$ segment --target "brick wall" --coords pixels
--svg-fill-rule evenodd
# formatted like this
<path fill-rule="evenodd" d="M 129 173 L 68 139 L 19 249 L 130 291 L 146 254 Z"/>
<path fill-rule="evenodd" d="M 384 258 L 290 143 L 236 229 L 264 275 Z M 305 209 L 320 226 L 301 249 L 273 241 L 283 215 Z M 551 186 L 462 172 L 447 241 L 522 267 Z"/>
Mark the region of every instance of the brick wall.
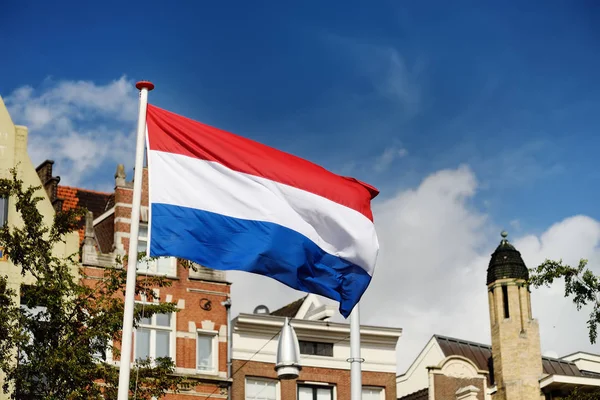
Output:
<path fill-rule="evenodd" d="M 350 400 L 350 370 L 344 370 L 309 367 L 303 367 L 298 380 L 290 380 L 280 381 L 280 400 L 295 400 L 297 397 L 297 384 L 304 381 L 309 382 L 317 382 L 330 384 L 336 386 L 336 400 Z M 274 369 L 275 364 L 251 361 L 233 360 L 232 370 L 234 374 L 232 388 L 232 400 L 245 400 L 245 385 L 246 377 L 277 379 L 277 375 Z M 385 389 L 385 400 L 396 400 L 396 376 L 392 373 L 381 373 L 377 372 L 363 371 L 362 376 L 362 382 L 363 386 L 380 387 Z"/>
<path fill-rule="evenodd" d="M 182 264 L 178 262 L 176 277 L 171 279 L 172 286 L 159 289 L 160 302 L 168 301 L 177 304 L 179 309 L 175 317 L 175 330 L 172 334 L 175 342 L 175 363 L 179 373 L 186 376 L 188 383 L 178 394 L 168 394 L 165 398 L 169 400 L 183 399 L 226 398 L 227 350 L 227 310 L 221 303 L 230 295 L 230 285 L 225 281 L 217 282 L 190 278 L 189 271 Z M 114 232 L 114 249 L 122 256 L 128 252 L 133 193 L 133 185 L 129 182 L 116 186 L 115 191 Z M 196 329 L 203 329 L 217 332 L 218 364 L 218 374 L 213 376 L 196 372 Z M 94 267 L 84 267 L 84 282 L 89 285 L 94 285 L 104 272 L 104 268 Z M 144 168 L 142 190 L 142 206 L 148 206 L 148 198 L 147 169 Z M 146 279 L 144 275 L 138 275 L 138 280 Z M 205 307 L 209 302 L 211 307 Z"/>
<path fill-rule="evenodd" d="M 440 374 L 434 374 L 434 396 L 435 400 L 456 400 L 456 392 L 460 389 L 471 385 L 479 389 L 480 391 L 477 395 L 477 400 L 484 400 L 485 396 L 484 387 L 484 378 L 472 378 L 468 379 L 448 376 Z"/>

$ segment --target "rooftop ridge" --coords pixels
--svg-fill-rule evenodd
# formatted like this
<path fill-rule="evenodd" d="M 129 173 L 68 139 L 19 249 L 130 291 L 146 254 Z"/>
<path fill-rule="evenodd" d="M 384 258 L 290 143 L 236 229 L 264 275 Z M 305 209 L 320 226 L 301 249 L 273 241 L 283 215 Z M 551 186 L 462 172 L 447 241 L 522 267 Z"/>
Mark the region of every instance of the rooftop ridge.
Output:
<path fill-rule="evenodd" d="M 467 340 L 447 336 L 435 334 L 433 336 L 437 339 L 441 339 L 445 340 L 454 341 L 458 343 L 462 343 L 476 346 L 491 350 L 492 346 Z M 551 361 L 555 361 L 570 364 L 574 364 L 573 362 L 560 358 L 553 357 L 547 356 L 542 355 L 541 359 L 545 359 Z M 585 354 L 600 356 L 592 353 L 587 353 Z M 584 352 L 576 352 L 571 355 L 579 353 L 586 353 Z"/>
<path fill-rule="evenodd" d="M 73 190 L 82 191 L 98 194 L 109 196 L 113 194 L 114 193 L 109 192 L 105 192 L 89 189 L 74 186 L 64 185 L 59 185 L 60 188 L 69 189 Z"/>
<path fill-rule="evenodd" d="M 308 294 L 293 301 L 269 313 L 269 315 L 276 316 L 286 316 L 292 318 L 297 314 L 300 308 L 309 295 Z"/>
<path fill-rule="evenodd" d="M 593 353 L 585 351 L 576 351 L 571 353 L 570 353 L 559 358 L 559 359 L 563 359 L 567 357 L 573 356 L 577 354 L 584 354 L 593 356 L 600 357 L 600 354 L 596 353 Z"/>
<path fill-rule="evenodd" d="M 433 336 L 437 339 L 441 339 L 446 340 L 453 341 L 466 344 L 473 345 L 491 350 L 492 345 L 488 345 L 472 341 L 456 338 L 443 335 L 434 334 Z"/>

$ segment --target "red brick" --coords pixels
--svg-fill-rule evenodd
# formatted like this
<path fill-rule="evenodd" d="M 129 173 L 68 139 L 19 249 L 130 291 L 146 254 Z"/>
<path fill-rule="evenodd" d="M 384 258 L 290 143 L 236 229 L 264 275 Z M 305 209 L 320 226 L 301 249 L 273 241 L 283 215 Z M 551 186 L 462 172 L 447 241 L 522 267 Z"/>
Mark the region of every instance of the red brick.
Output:
<path fill-rule="evenodd" d="M 280 381 L 280 399 L 296 399 L 297 395 L 297 385 L 303 381 L 326 383 L 335 385 L 337 395 L 336 400 L 350 400 L 350 371 L 337 369 L 309 367 L 303 367 L 297 380 L 288 380 Z M 253 361 L 233 360 L 232 369 L 233 373 L 232 400 L 245 400 L 245 387 L 246 377 L 260 377 L 273 379 L 277 379 L 277 375 L 274 369 L 274 364 Z M 378 387 L 385 388 L 385 400 L 392 400 L 396 399 L 396 375 L 393 373 L 386 373 L 363 371 L 362 376 L 362 386 Z"/>
<path fill-rule="evenodd" d="M 219 331 L 223 325 L 226 332 L 227 320 L 227 311 L 221 303 L 230 295 L 230 286 L 226 283 L 219 283 L 196 280 L 190 280 L 188 271 L 178 262 L 177 269 L 177 279 L 172 279 L 170 287 L 160 288 L 160 300 L 164 302 L 168 295 L 172 296 L 172 302 L 177 304 L 179 300 L 184 300 L 186 306 L 176 314 L 176 330 L 185 332 L 189 331 L 189 322 L 194 321 L 197 328 L 202 328 L 202 321 L 207 320 L 214 322 L 214 330 Z M 180 338 L 175 337 L 176 357 L 176 367 L 196 369 L 196 339 Z M 218 387 L 223 384 L 219 379 L 215 379 L 211 382 L 205 380 L 201 383 L 198 382 L 193 390 L 175 394 L 169 394 L 164 398 L 172 400 L 188 398 L 203 399 L 202 393 L 218 395 L 222 390 Z M 101 268 L 83 267 L 84 276 L 82 280 L 86 285 L 94 286 L 105 271 Z M 123 203 L 132 204 L 133 192 L 131 188 L 117 187 L 115 191 L 115 204 Z M 227 372 L 227 343 L 219 341 L 218 371 Z M 131 218 L 131 208 L 115 205 L 115 218 Z M 142 195 L 142 205 L 148 206 L 147 170 L 145 169 L 143 174 Z M 114 233 L 129 233 L 130 224 L 123 222 L 115 222 Z M 211 301 L 211 309 L 208 311 L 201 308 L 200 303 L 202 299 Z M 120 239 L 124 249 L 128 250 L 129 238 Z M 119 344 L 115 342 L 115 347 L 120 348 Z M 137 279 L 145 279 L 143 275 Z M 197 291 L 188 290 L 193 289 Z"/>

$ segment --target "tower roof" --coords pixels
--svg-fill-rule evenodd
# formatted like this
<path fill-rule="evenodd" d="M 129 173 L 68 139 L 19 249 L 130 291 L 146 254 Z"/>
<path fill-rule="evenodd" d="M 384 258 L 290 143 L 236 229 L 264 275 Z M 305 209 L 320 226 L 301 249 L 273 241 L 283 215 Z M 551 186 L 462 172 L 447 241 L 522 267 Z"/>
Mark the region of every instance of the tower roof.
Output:
<path fill-rule="evenodd" d="M 504 231 L 501 233 L 502 239 L 499 245 L 491 256 L 487 272 L 487 285 L 499 279 L 520 279 L 527 280 L 529 277 L 529 273 L 520 253 L 507 239 L 508 233 Z"/>

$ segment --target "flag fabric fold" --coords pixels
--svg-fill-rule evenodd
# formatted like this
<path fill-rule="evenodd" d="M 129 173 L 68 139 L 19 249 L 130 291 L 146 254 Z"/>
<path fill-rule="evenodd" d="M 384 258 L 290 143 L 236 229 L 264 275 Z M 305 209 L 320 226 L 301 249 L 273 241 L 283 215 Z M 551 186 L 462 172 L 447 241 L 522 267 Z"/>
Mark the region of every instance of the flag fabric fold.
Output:
<path fill-rule="evenodd" d="M 339 302 L 340 313 L 347 318 L 371 282 L 379 248 L 371 210 L 371 201 L 378 193 L 377 189 L 356 179 L 338 176 L 311 162 L 242 137 L 183 117 L 149 104 L 147 112 L 147 130 L 150 214 L 150 256 L 172 256 L 189 260 L 209 268 L 220 270 L 241 270 L 269 277 L 297 290 L 321 295 Z"/>

